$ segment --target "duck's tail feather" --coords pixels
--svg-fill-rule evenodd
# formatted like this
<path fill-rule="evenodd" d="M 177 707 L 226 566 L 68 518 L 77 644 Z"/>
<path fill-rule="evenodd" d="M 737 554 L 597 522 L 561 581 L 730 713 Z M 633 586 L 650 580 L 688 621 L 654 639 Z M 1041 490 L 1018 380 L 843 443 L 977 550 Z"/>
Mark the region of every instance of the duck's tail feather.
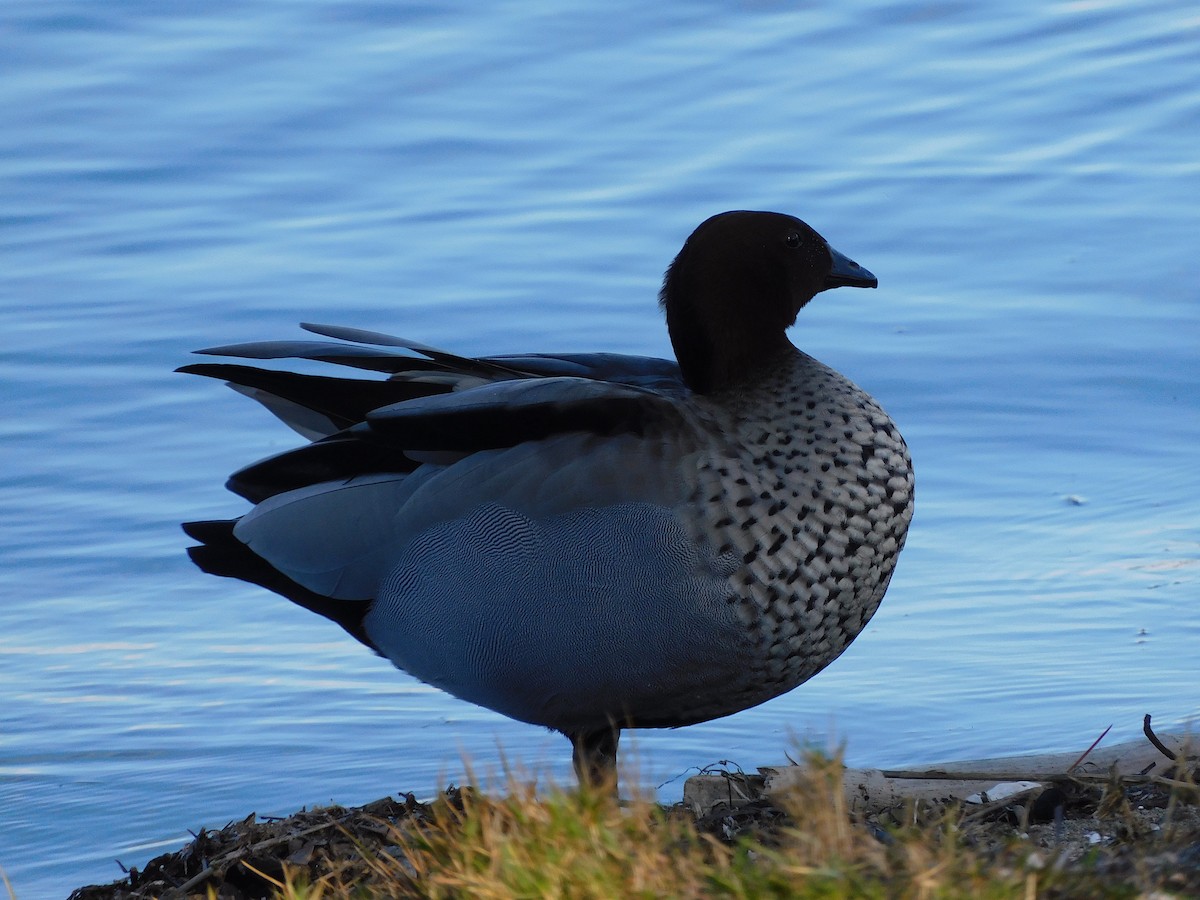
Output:
<path fill-rule="evenodd" d="M 257 400 L 290 426 L 307 437 L 324 437 L 363 421 L 371 410 L 419 397 L 450 391 L 448 386 L 424 381 L 372 380 L 311 375 L 225 363 L 198 363 L 183 366 L 175 371 L 224 380 L 233 388 Z"/>
<path fill-rule="evenodd" d="M 344 326 L 301 323 L 301 328 L 314 334 L 360 344 L 401 348 L 421 354 L 452 371 L 479 376 L 488 380 L 500 380 L 529 377 L 531 373 L 505 364 L 499 360 L 487 358 L 464 357 L 420 342 L 368 330 Z"/>
<path fill-rule="evenodd" d="M 372 601 L 335 600 L 312 591 L 291 580 L 254 553 L 233 535 L 237 519 L 203 521 L 183 523 L 184 532 L 200 543 L 187 551 L 192 560 L 201 570 L 214 575 L 236 578 L 265 588 L 285 597 L 300 606 L 334 621 L 360 642 L 379 653 L 378 649 L 365 632 L 363 621 Z"/>
<path fill-rule="evenodd" d="M 274 360 L 283 359 L 306 359 L 379 372 L 394 373 L 423 368 L 443 368 L 431 361 L 372 347 L 326 341 L 277 340 L 234 344 L 201 349 L 193 352 L 201 355 L 222 356 L 246 359 Z"/>

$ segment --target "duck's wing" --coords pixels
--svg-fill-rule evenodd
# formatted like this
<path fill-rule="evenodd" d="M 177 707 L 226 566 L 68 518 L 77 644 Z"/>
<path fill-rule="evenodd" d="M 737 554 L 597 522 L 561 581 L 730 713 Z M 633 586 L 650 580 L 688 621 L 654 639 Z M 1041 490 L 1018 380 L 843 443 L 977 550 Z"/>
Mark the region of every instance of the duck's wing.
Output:
<path fill-rule="evenodd" d="M 317 404 L 310 383 L 289 380 L 252 396 L 282 417 L 286 415 L 293 426 L 315 415 L 327 424 L 345 423 L 342 429 L 308 445 L 253 463 L 230 476 L 227 487 L 254 503 L 310 484 L 376 473 L 409 473 L 424 463 L 449 464 L 477 451 L 518 446 L 568 432 L 599 435 L 636 434 L 679 420 L 678 406 L 672 399 L 645 389 L 575 378 L 558 377 L 495 382 L 459 392 L 425 395 L 372 409 L 350 405 L 358 399 L 330 404 L 334 412 L 313 412 Z M 318 385 L 322 393 L 339 401 L 355 389 L 343 379 L 333 386 Z M 295 387 L 305 390 L 302 403 L 280 398 L 280 394 Z M 392 382 L 374 382 L 381 397 L 391 390 Z M 399 383 L 401 390 L 425 386 Z M 356 423 L 353 409 L 363 413 Z"/>
<path fill-rule="evenodd" d="M 492 381 L 526 376 L 502 365 L 456 356 L 413 342 L 396 339 L 392 345 L 426 354 L 424 358 L 377 347 L 319 341 L 268 341 L 221 346 L 195 351 L 202 355 L 270 361 L 283 360 L 310 360 L 391 375 L 386 381 L 298 373 L 231 363 L 197 363 L 184 366 L 176 371 L 222 379 L 233 389 L 256 400 L 308 440 L 319 440 L 365 420 L 369 411 L 413 398 L 463 389 Z"/>
<path fill-rule="evenodd" d="M 490 361 L 511 366 L 525 372 L 546 376 L 571 376 L 638 386 L 673 395 L 682 395 L 685 390 L 678 364 L 673 361 L 658 358 L 609 353 L 565 353 L 561 354 L 530 354 L 489 357 Z"/>
<path fill-rule="evenodd" d="M 387 381 L 304 374 L 230 363 L 199 363 L 183 366 L 177 371 L 225 380 L 231 388 L 257 401 L 308 440 L 320 440 L 362 422 L 370 411 L 416 398 L 469 389 L 494 382 L 522 379 L 569 377 L 640 387 L 675 396 L 685 393 L 677 364 L 666 360 L 617 354 L 534 354 L 475 358 L 461 356 L 412 340 L 361 329 L 306 323 L 304 329 L 349 343 L 322 341 L 263 341 L 221 346 L 195 351 L 203 355 L 270 361 L 285 360 L 308 360 L 389 374 Z"/>
<path fill-rule="evenodd" d="M 640 434 L 569 431 L 509 446 L 470 452 L 449 465 L 426 464 L 405 475 L 382 473 L 314 484 L 269 497 L 233 526 L 231 537 L 263 566 L 241 575 L 335 621 L 417 678 L 515 718 L 571 732 L 603 727 L 611 720 L 674 725 L 711 716 L 710 697 L 743 672 L 728 660 L 745 660 L 746 630 L 739 620 L 729 581 L 742 559 L 719 551 L 679 512 L 691 489 L 686 473 L 696 470 L 685 432 L 669 427 Z"/>
<path fill-rule="evenodd" d="M 229 486 L 258 505 L 240 520 L 185 526 L 202 544 L 189 552 L 204 570 L 261 585 L 331 619 L 420 678 L 509 715 L 566 729 L 629 714 L 640 721 L 677 723 L 686 713 L 656 706 L 657 682 L 672 672 L 678 691 L 701 697 L 713 681 L 733 677 L 707 664 L 739 632 L 726 596 L 731 561 L 717 556 L 676 513 L 688 494 L 697 435 L 683 408 L 673 363 L 612 355 L 537 355 L 469 360 L 404 341 L 424 358 L 393 355 L 391 347 L 369 348 L 366 358 L 304 343 L 218 348 L 241 358 L 372 359 L 394 373 L 388 381 L 301 375 L 236 364 L 199 364 L 184 371 L 225 379 L 294 425 L 307 422 L 317 441 L 240 470 Z M 327 329 L 340 338 L 377 336 Z"/>
<path fill-rule="evenodd" d="M 668 504 L 643 499 L 602 506 L 580 506 L 553 515 L 494 502 L 475 507 L 466 515 L 427 527 L 399 550 L 362 622 L 363 631 L 381 652 L 406 671 L 459 697 L 527 722 L 549 726 L 571 735 L 613 725 L 677 725 L 711 717 L 711 700 L 745 675 L 749 635 L 738 619 L 729 580 L 741 560 L 715 556 L 704 542 L 697 541 Z"/>
<path fill-rule="evenodd" d="M 381 347 L 400 348 L 421 354 L 446 367 L 462 373 L 472 373 L 495 380 L 507 377 L 554 376 L 576 377 L 678 391 L 684 388 L 681 373 L 677 362 L 658 358 L 612 353 L 543 353 L 502 355 L 476 358 L 464 357 L 406 338 L 350 327 L 303 323 L 301 327 L 313 333 L 355 343 Z"/>
<path fill-rule="evenodd" d="M 267 360 L 294 359 L 312 360 L 366 370 L 391 373 L 404 370 L 414 363 L 411 355 L 378 348 L 326 341 L 289 340 L 249 342 L 195 350 L 197 354 L 237 358 Z"/>
<path fill-rule="evenodd" d="M 301 327 L 313 333 L 355 343 L 400 348 L 426 356 L 435 363 L 448 369 L 465 374 L 470 374 L 491 379 L 515 377 L 525 377 L 528 373 L 492 361 L 486 358 L 475 358 L 458 355 L 413 340 L 352 327 L 302 323 Z"/>
<path fill-rule="evenodd" d="M 578 475 L 579 486 L 560 485 L 554 502 L 600 505 L 614 501 L 612 471 L 646 472 L 633 456 L 621 458 L 613 448 L 635 447 L 648 432 L 669 432 L 680 425 L 677 399 L 643 387 L 549 372 L 588 370 L 588 357 L 534 357 L 545 374 L 510 364 L 460 357 L 413 342 L 358 330 L 319 326 L 327 335 L 414 350 L 426 357 L 393 357 L 395 375 L 386 381 L 313 376 L 233 364 L 196 364 L 181 371 L 224 379 L 315 439 L 312 444 L 255 462 L 230 477 L 229 488 L 260 506 L 238 525 L 238 537 L 254 535 L 267 560 L 291 577 L 293 550 L 309 543 L 303 535 L 313 522 L 345 538 L 327 553 L 315 552 L 315 568 L 328 574 L 349 566 L 347 559 L 364 548 L 391 546 L 432 518 L 493 500 L 533 503 L 566 471 Z M 286 342 L 235 345 L 206 351 L 246 358 L 332 358 L 345 351 Z M 366 598 L 360 586 L 371 583 L 370 564 L 360 564 L 348 579 L 359 593 L 341 591 L 340 596 Z M 338 591 L 339 575 L 297 581 L 316 592 Z M 418 486 L 433 504 L 405 506 Z M 220 568 L 219 550 L 206 556 L 206 569 Z M 627 358 L 626 370 L 637 372 L 636 358 Z"/>
<path fill-rule="evenodd" d="M 406 380 L 374 380 L 313 375 L 226 363 L 198 363 L 179 367 L 178 372 L 205 376 L 222 380 L 235 390 L 256 400 L 300 434 L 311 440 L 318 440 L 362 422 L 370 411 L 431 393 L 430 385 Z"/>

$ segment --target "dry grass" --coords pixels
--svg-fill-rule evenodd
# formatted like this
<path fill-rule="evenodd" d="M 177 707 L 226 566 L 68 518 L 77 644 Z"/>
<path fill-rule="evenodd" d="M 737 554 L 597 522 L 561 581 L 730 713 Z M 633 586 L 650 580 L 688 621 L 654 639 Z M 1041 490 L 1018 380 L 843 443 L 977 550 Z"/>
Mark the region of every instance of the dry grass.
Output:
<path fill-rule="evenodd" d="M 368 852 L 311 884 L 289 874 L 276 882 L 280 896 L 292 900 L 363 897 L 500 898 L 728 897 L 869 898 L 1031 897 L 1037 873 L 988 871 L 954 839 L 952 826 L 880 836 L 852 822 L 845 806 L 839 761 L 811 756 L 810 776 L 789 799 L 785 809 L 791 824 L 767 834 L 744 836 L 730 844 L 698 830 L 690 815 L 642 800 L 620 805 L 599 792 L 554 792 L 538 796 L 530 786 L 514 784 L 508 796 L 496 799 L 468 792 L 434 804 L 426 821 L 398 825 L 391 839 L 393 853 Z"/>

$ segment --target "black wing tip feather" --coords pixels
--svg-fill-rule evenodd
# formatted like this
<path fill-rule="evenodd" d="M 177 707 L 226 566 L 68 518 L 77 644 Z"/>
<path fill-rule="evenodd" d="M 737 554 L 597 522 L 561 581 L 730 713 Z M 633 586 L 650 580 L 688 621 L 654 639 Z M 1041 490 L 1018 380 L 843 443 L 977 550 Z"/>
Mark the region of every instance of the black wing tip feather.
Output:
<path fill-rule="evenodd" d="M 413 471 L 419 465 L 398 451 L 371 439 L 371 433 L 367 431 L 362 435 L 346 432 L 257 461 L 234 472 L 226 482 L 226 489 L 256 504 L 281 493 L 325 482 L 346 481 L 359 476 L 386 473 L 402 474 Z"/>
<path fill-rule="evenodd" d="M 224 539 L 237 540 L 233 536 L 233 528 L 238 519 L 228 520 L 206 520 L 181 523 L 181 528 L 189 537 L 204 544 L 219 543 Z"/>
<path fill-rule="evenodd" d="M 289 579 L 252 551 L 234 536 L 235 520 L 213 520 L 182 523 L 183 532 L 201 544 L 186 549 L 190 558 L 204 572 L 219 576 L 236 578 L 268 589 L 315 613 L 334 621 L 360 642 L 379 653 L 378 649 L 366 633 L 363 621 L 372 601 L 335 600 L 316 593 Z"/>
<path fill-rule="evenodd" d="M 323 376 L 268 369 L 229 363 L 194 363 L 182 367 L 176 371 L 219 379 L 236 388 L 246 388 L 306 409 L 327 419 L 334 429 L 343 430 L 365 420 L 367 414 L 376 409 L 415 398 L 446 393 L 451 389 L 442 384 L 397 380 L 366 379 Z M 282 418 L 288 419 L 259 395 L 253 396 Z"/>

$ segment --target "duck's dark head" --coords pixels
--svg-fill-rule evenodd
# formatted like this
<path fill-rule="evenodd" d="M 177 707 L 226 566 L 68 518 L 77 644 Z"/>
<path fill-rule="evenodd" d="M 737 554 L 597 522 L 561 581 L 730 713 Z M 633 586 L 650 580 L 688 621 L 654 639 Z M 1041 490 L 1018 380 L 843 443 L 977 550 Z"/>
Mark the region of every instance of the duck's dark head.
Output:
<path fill-rule="evenodd" d="M 798 312 L 818 292 L 840 286 L 877 287 L 877 279 L 866 269 L 834 250 L 818 233 L 796 217 L 770 212 L 732 211 L 710 217 L 691 234 L 667 271 L 659 300 L 665 311 L 672 343 L 686 383 L 697 393 L 716 393 L 752 376 L 791 346 L 784 331 L 794 323 Z"/>

